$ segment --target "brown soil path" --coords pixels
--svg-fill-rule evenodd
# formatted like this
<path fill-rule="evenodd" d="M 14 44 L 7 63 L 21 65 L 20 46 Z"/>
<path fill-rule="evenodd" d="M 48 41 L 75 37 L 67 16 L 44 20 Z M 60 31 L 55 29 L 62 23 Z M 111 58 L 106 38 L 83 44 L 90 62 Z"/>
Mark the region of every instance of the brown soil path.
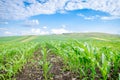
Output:
<path fill-rule="evenodd" d="M 40 61 L 42 57 L 40 52 L 40 48 L 39 50 L 35 52 L 33 57 L 32 57 L 30 61 L 28 61 L 28 62 L 24 67 L 21 72 L 16 75 L 15 78 L 17 80 L 45 80 L 43 76 L 43 73 L 42 66 L 39 65 L 39 61 Z M 48 80 L 80 80 L 73 77 L 76 77 L 69 71 L 63 71 L 63 63 L 60 57 L 59 57 L 54 54 L 49 54 L 48 57 L 48 61 L 51 61 L 49 62 L 53 65 L 52 66 L 48 74 L 49 76 Z"/>
<path fill-rule="evenodd" d="M 39 66 L 38 62 L 41 58 L 40 54 L 37 54 L 41 51 L 39 50 L 35 52 L 33 58 L 32 56 L 31 60 L 29 60 L 25 66 L 23 68 L 20 73 L 17 74 L 15 78 L 17 79 L 15 80 L 41 80 L 43 72 L 41 67 Z"/>
<path fill-rule="evenodd" d="M 97 40 L 106 41 L 110 41 L 112 40 L 102 38 L 94 37 L 90 37 Z"/>
<path fill-rule="evenodd" d="M 39 61 L 42 59 L 41 50 L 40 48 L 39 50 L 35 52 L 33 57 L 31 58 L 23 68 L 14 78 L 17 80 L 45 80 L 43 76 L 43 71 L 42 67 L 39 63 Z M 65 68 L 65 64 L 64 66 L 62 59 L 58 56 L 54 54 L 50 54 L 52 53 L 48 54 L 48 58 L 47 59 L 50 63 L 51 65 L 52 63 L 52 66 L 49 72 L 48 71 L 48 76 L 49 76 L 48 80 L 81 80 L 86 77 L 84 76 L 83 75 L 82 79 L 79 78 L 80 75 L 78 74 L 72 73 L 72 72 L 68 70 L 64 70 L 63 72 L 63 68 Z M 110 75 L 112 75 L 108 77 L 108 80 L 112 80 L 112 76 L 114 78 L 118 78 L 115 76 L 119 76 L 117 75 L 113 76 L 115 75 L 111 73 L 115 70 L 111 70 Z M 94 79 L 97 80 L 104 79 L 100 76 L 98 76 Z M 100 73 L 98 69 L 96 70 L 98 75 L 100 75 Z M 90 78 L 89 75 L 87 80 L 90 80 L 91 76 Z M 88 71 L 89 72 L 91 72 L 87 74 L 89 74 L 92 72 Z M 120 68 L 119 71 L 120 73 Z"/>
<path fill-rule="evenodd" d="M 30 36 L 30 37 L 21 41 L 22 42 L 27 42 L 32 40 L 38 37 L 36 36 Z"/>

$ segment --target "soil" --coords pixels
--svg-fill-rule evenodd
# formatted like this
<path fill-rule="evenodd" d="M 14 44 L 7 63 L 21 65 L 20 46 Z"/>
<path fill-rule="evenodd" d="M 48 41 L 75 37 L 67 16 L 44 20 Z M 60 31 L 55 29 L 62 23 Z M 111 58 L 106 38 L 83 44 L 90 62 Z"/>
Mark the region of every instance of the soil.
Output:
<path fill-rule="evenodd" d="M 14 78 L 17 80 L 45 80 L 43 76 L 43 73 L 42 66 L 39 65 L 39 61 L 40 61 L 42 56 L 40 52 L 40 50 L 39 50 L 35 52 L 33 57 L 32 57 L 30 61 L 28 61 L 26 65 L 25 65 L 21 71 L 21 72 L 18 73 Z M 59 57 L 54 54 L 49 54 L 48 57 L 48 61 L 51 61 L 49 62 L 53 65 L 52 66 L 49 72 L 48 73 L 49 77 L 48 80 L 80 80 L 74 77 L 76 76 L 76 75 L 69 71 L 63 71 L 63 65 L 64 65 L 60 57 Z"/>
<path fill-rule="evenodd" d="M 33 57 L 32 57 L 30 61 L 28 61 L 26 65 L 25 65 L 21 71 L 22 72 L 20 72 L 15 76 L 16 80 L 42 80 L 43 77 L 42 76 L 43 72 L 41 66 L 39 66 L 39 63 L 38 63 L 41 58 L 40 53 L 39 55 L 40 51 L 41 50 L 39 50 L 35 52 Z"/>
<path fill-rule="evenodd" d="M 21 72 L 18 73 L 14 78 L 17 80 L 45 80 L 43 74 L 42 66 L 39 64 L 40 59 L 41 61 L 42 56 L 40 50 L 39 48 L 39 50 L 35 52 L 33 57 L 32 57 L 30 61 L 28 61 L 26 65 L 25 65 L 21 71 Z M 52 53 L 50 53 L 49 55 L 48 53 L 48 58 L 47 58 L 50 63 L 51 65 L 52 63 L 52 66 L 49 72 L 48 73 L 49 77 L 48 80 L 80 80 L 84 78 L 86 77 L 82 77 L 81 79 L 78 77 L 76 77 L 80 75 L 78 74 L 70 72 L 72 71 L 62 69 L 66 66 L 63 64 L 63 63 L 62 59 L 58 56 Z M 113 71 L 115 70 L 111 69 L 109 76 L 107 80 L 114 80 L 112 79 L 116 80 L 115 78 L 119 77 L 118 76 L 117 74 L 113 74 Z M 94 78 L 96 79 L 94 80 L 98 80 L 103 79 L 102 75 L 100 73 L 99 69 L 96 68 L 96 69 L 98 76 Z M 89 76 L 88 76 L 87 80 L 91 80 Z M 90 72 L 92 71 L 88 71 L 88 74 L 92 73 Z M 120 68 L 119 71 L 120 73 Z"/>

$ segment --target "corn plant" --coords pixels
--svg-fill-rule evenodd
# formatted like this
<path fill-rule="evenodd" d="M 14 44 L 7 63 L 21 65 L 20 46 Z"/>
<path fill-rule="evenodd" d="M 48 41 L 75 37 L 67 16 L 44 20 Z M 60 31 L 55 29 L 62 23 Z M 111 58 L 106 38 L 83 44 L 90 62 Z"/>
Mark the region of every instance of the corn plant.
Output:
<path fill-rule="evenodd" d="M 109 79 L 110 74 L 111 69 L 113 72 L 112 74 L 116 76 L 112 78 L 118 79 L 120 80 L 120 75 L 119 71 L 120 67 L 120 54 L 119 45 L 116 44 L 117 42 L 114 44 L 115 45 L 113 49 L 113 44 L 112 42 L 107 42 L 97 41 L 93 40 L 93 41 L 86 40 L 87 42 L 83 41 L 85 40 L 80 41 L 76 40 L 71 40 L 61 41 L 64 40 L 59 38 L 55 40 L 55 37 L 54 40 L 45 40 L 45 41 L 43 40 L 48 38 L 44 37 L 43 38 L 45 39 L 42 39 L 39 41 L 39 39 L 36 40 L 39 42 L 41 41 L 43 44 L 41 43 L 41 50 L 42 58 L 39 62 L 41 66 L 42 66 L 44 79 L 47 80 L 49 79 L 49 70 L 50 70 L 52 65 L 50 63 L 47 58 L 48 58 L 49 53 L 53 53 L 58 56 L 61 57 L 62 60 L 64 65 L 63 67 L 63 71 L 68 70 L 73 73 L 78 74 L 78 75 L 81 80 L 84 79 L 89 79 L 93 80 L 97 77 L 105 80 Z M 25 63 L 26 64 L 33 55 L 33 52 L 37 50 L 40 46 L 38 46 L 38 43 L 32 42 L 25 43 L 15 42 L 16 43 L 11 42 L 5 44 L 5 43 L 0 45 L 0 80 L 3 80 L 10 79 L 10 78 L 18 73 L 19 70 L 20 72 Z M 107 46 L 109 44 L 112 46 Z M 104 46 L 106 47 L 103 47 Z M 99 76 L 100 74 L 100 77 Z"/>
<path fill-rule="evenodd" d="M 14 75 L 17 74 L 22 68 L 29 59 L 33 56 L 33 52 L 37 49 L 39 44 L 37 43 L 24 43 L 26 44 L 17 43 L 15 44 L 11 43 L 11 45 L 7 46 L 8 47 L 3 47 L 3 50 L 0 55 L 0 65 L 1 63 L 0 72 L 0 79 L 4 79 L 2 80 L 7 79 L 11 79 L 12 76 L 16 76 Z M 16 46 L 12 46 L 12 44 L 15 45 Z"/>
<path fill-rule="evenodd" d="M 113 64 L 114 66 L 114 68 L 117 72 L 119 68 L 119 63 L 120 59 L 119 56 L 119 52 L 112 51 L 111 48 L 107 47 L 100 48 L 96 47 L 93 47 L 92 44 L 90 46 L 89 44 L 85 42 L 86 43 L 82 43 L 76 40 L 74 40 L 70 42 L 69 41 L 67 42 L 54 42 L 48 43 L 49 47 L 53 52 L 54 53 L 60 56 L 63 60 L 63 62 L 65 65 L 66 66 L 64 70 L 67 70 L 65 69 L 72 71 L 70 72 L 78 73 L 80 74 L 80 78 L 83 78 L 84 75 L 86 80 L 89 75 L 89 78 L 94 80 L 96 76 L 97 77 L 99 76 L 96 74 L 101 74 L 104 80 L 106 80 L 108 77 L 108 75 Z M 98 67 L 101 73 L 97 73 L 96 70 Z M 89 74 L 87 73 L 90 72 Z M 116 71 L 115 73 L 117 73 Z"/>
<path fill-rule="evenodd" d="M 48 80 L 49 75 L 48 74 L 49 70 L 50 70 L 52 65 L 51 65 L 49 61 L 47 61 L 47 56 L 49 52 L 49 49 L 47 52 L 47 49 L 46 49 L 44 44 L 43 43 L 41 51 L 42 55 L 42 60 L 39 61 L 41 62 L 39 62 L 42 67 L 43 71 L 43 75 L 45 79 L 46 80 Z"/>
<path fill-rule="evenodd" d="M 120 80 L 120 72 L 119 74 L 119 80 Z"/>

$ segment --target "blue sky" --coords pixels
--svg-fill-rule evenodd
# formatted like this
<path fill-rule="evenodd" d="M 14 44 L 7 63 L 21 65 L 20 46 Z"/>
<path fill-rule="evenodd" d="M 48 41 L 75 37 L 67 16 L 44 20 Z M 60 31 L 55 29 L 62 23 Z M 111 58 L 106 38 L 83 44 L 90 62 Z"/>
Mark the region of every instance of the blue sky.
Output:
<path fill-rule="evenodd" d="M 76 32 L 100 32 L 116 34 L 120 34 L 120 5 L 117 3 L 120 3 L 120 0 L 77 0 L 0 0 L 0 36 L 5 36 L 24 35 L 39 35 L 54 34 L 58 34 Z"/>

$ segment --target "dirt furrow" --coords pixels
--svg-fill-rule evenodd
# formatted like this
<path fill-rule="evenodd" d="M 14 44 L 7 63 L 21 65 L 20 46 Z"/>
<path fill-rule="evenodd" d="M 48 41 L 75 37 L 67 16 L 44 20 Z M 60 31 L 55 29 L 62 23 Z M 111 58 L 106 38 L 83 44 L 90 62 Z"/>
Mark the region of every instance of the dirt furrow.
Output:
<path fill-rule="evenodd" d="M 28 62 L 21 71 L 21 72 L 18 73 L 15 77 L 16 80 L 45 80 L 43 76 L 43 71 L 42 66 L 39 65 L 39 61 L 41 60 L 42 56 L 40 50 L 39 48 L 39 50 L 35 52 L 33 57 L 32 57 L 30 61 L 28 61 Z M 49 72 L 48 73 L 49 77 L 48 80 L 78 80 L 72 76 L 75 76 L 69 71 L 63 71 L 63 67 L 64 65 L 60 57 L 55 55 L 56 54 L 48 54 L 48 60 L 52 66 Z"/>

